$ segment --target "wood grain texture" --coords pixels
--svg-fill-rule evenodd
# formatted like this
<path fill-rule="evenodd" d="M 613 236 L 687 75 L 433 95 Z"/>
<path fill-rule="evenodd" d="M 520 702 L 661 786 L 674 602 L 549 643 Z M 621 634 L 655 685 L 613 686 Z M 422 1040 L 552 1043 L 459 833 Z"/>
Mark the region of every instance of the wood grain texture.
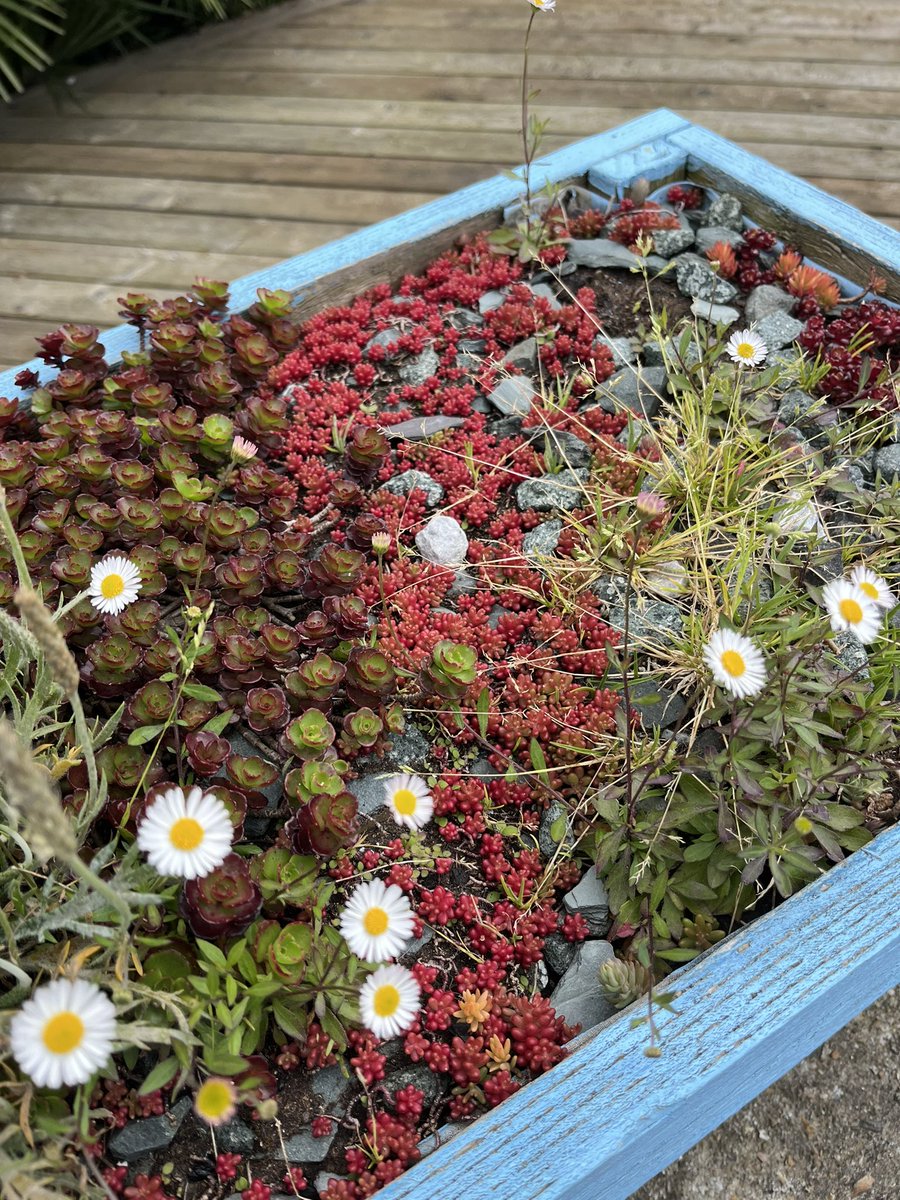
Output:
<path fill-rule="evenodd" d="M 287 0 L 277 6 L 82 72 L 62 97 L 36 89 L 0 114 L 0 220 L 0 237 L 22 241 L 16 271 L 48 280 L 48 256 L 59 242 L 60 278 L 116 286 L 118 252 L 130 243 L 144 252 L 182 251 L 261 259 L 271 263 L 335 235 L 334 224 L 362 225 L 402 211 L 427 194 L 445 194 L 519 162 L 517 75 L 527 7 L 521 0 L 455 0 L 450 6 L 411 0 Z M 806 177 L 828 179 L 829 189 L 891 223 L 900 221 L 900 5 L 891 0 L 866 0 L 861 7 L 830 0 L 648 0 L 640 5 L 600 4 L 595 0 L 565 0 L 553 16 L 539 15 L 534 28 L 531 65 L 538 109 L 550 119 L 546 150 L 633 118 L 660 103 Z M 34 311 L 35 336 L 54 323 L 49 311 Z M 302 240 L 289 237 L 281 223 L 296 220 L 305 228 Z M 45 244 L 29 265 L 24 247 Z M 101 310 L 107 323 L 115 320 L 115 301 Z M 185 287 L 198 270 L 187 265 L 180 283 Z M 61 248 L 80 242 L 86 249 L 68 254 Z M 77 306 L 70 319 L 89 319 Z"/>
<path fill-rule="evenodd" d="M 467 1128 L 384 1190 L 385 1200 L 472 1200 L 473 1196 L 538 1200 L 625 1200 L 636 1189 L 812 1051 L 852 1017 L 900 981 L 900 829 L 894 827 L 781 906 L 671 976 L 665 986 L 677 992 L 676 1014 L 661 1017 L 663 1055 L 657 1060 L 645 1058 L 646 1029 L 629 1029 L 630 1018 L 643 1011 L 638 1004 L 584 1037 L 570 1058 Z"/>

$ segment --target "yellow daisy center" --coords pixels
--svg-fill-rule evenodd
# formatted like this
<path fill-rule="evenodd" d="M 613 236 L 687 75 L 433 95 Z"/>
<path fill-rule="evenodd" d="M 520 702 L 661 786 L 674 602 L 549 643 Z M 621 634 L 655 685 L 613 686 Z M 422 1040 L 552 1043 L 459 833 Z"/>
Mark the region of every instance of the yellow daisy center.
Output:
<path fill-rule="evenodd" d="M 743 359 L 749 359 L 755 356 L 755 347 L 752 343 L 746 342 L 742 342 L 737 345 L 736 350 L 737 355 Z"/>
<path fill-rule="evenodd" d="M 727 649 L 721 655 L 720 661 L 722 666 L 726 673 L 735 678 L 742 676 L 746 671 L 746 664 L 742 655 L 737 651 L 733 649 Z"/>
<path fill-rule="evenodd" d="M 379 907 L 372 907 L 364 914 L 363 923 L 366 932 L 371 936 L 379 936 L 383 934 L 387 931 L 389 923 L 388 915 L 386 911 Z"/>
<path fill-rule="evenodd" d="M 212 1120 L 219 1119 L 229 1112 L 234 1102 L 234 1091 L 230 1084 L 226 1081 L 218 1079 L 209 1079 L 198 1090 L 195 1097 L 195 1107 L 198 1114 L 202 1117 Z"/>
<path fill-rule="evenodd" d="M 184 817 L 175 821 L 171 827 L 169 835 L 171 843 L 177 850 L 189 852 L 195 850 L 202 843 L 204 836 L 204 830 L 201 824 L 192 818 Z"/>
<path fill-rule="evenodd" d="M 125 589 L 125 582 L 122 576 L 116 572 L 111 572 L 104 577 L 100 585 L 100 590 L 103 597 L 107 599 L 114 599 L 122 595 Z"/>
<path fill-rule="evenodd" d="M 845 598 L 839 602 L 839 610 L 843 618 L 851 624 L 857 624 L 862 620 L 863 614 L 862 608 L 858 602 L 851 598 Z"/>
<path fill-rule="evenodd" d="M 861 581 L 858 585 L 863 592 L 873 600 L 877 600 L 879 596 L 879 592 L 875 585 L 867 581 Z"/>
<path fill-rule="evenodd" d="M 85 1031 L 84 1023 L 78 1015 L 70 1011 L 63 1011 L 50 1018 L 46 1023 L 42 1032 L 42 1040 L 47 1050 L 54 1054 L 61 1055 L 68 1054 L 77 1049 L 83 1039 Z"/>
<path fill-rule="evenodd" d="M 394 1015 L 399 1007 L 401 1002 L 400 992 L 394 985 L 384 984 L 375 990 L 373 997 L 373 1010 L 378 1017 L 386 1018 Z"/>
<path fill-rule="evenodd" d="M 393 800 L 394 806 L 397 812 L 403 816 L 409 816 L 413 814 L 416 808 L 417 798 L 414 792 L 407 788 L 401 788 L 394 793 Z"/>

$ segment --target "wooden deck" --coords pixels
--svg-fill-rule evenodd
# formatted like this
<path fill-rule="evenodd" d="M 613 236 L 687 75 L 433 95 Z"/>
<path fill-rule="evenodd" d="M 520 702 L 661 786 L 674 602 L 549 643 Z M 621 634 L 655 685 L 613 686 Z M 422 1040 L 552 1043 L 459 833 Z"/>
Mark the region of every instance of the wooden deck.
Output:
<path fill-rule="evenodd" d="M 199 274 L 234 278 L 520 162 L 518 81 L 528 5 L 520 0 L 289 0 L 272 9 L 83 73 L 62 102 L 38 88 L 0 114 L 0 368 L 33 357 L 34 337 L 64 320 L 115 324 L 118 295 L 129 289 L 172 295 Z M 596 0 L 558 0 L 558 12 L 535 19 L 531 64 L 537 111 L 551 119 L 547 148 L 603 130 L 651 108 L 667 106 L 835 193 L 890 224 L 900 227 L 900 3 L 894 0 L 691 0 L 601 4 Z"/>

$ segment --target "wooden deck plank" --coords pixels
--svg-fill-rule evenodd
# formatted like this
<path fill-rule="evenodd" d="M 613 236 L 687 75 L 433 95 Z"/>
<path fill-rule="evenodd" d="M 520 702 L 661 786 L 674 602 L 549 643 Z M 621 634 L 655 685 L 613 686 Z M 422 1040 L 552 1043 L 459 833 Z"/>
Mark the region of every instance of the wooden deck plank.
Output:
<path fill-rule="evenodd" d="M 438 194 L 445 194 L 520 161 L 518 75 L 527 7 L 507 0 L 459 0 L 448 7 L 414 0 L 293 0 L 81 73 L 60 110 L 39 88 L 0 114 L 0 272 L 35 285 L 20 301 L 43 327 L 80 279 L 92 293 L 85 310 L 115 316 L 103 288 L 186 286 L 195 274 L 242 274 Z M 538 110 L 551 120 L 545 150 L 613 126 L 661 103 L 893 222 L 900 221 L 900 7 L 895 0 L 868 0 L 854 8 L 839 0 L 684 0 L 601 6 L 594 0 L 567 0 L 551 18 L 540 14 L 534 25 L 531 63 Z M 30 318 L 19 315 L 14 330 L 18 334 Z"/>

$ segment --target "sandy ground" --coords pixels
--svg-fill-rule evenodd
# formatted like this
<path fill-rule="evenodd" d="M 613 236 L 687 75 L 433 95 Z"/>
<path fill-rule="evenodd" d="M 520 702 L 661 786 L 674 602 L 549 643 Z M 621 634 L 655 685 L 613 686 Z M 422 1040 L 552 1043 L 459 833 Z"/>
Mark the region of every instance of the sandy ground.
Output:
<path fill-rule="evenodd" d="M 630 1200 L 854 1200 L 900 1200 L 900 987 L 885 996 L 802 1063 L 635 1194 Z"/>

